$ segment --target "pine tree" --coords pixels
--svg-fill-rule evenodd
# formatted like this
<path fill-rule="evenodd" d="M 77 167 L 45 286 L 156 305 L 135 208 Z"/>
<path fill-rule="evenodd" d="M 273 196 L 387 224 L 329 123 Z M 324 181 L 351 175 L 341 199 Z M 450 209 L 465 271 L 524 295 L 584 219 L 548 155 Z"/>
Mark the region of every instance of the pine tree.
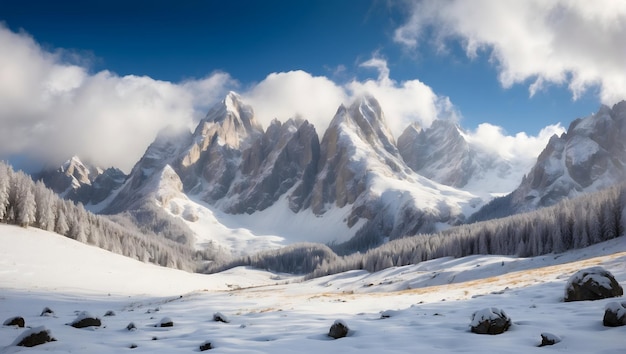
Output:
<path fill-rule="evenodd" d="M 16 186 L 17 188 L 17 206 L 15 210 L 16 214 L 15 216 L 17 224 L 23 227 L 27 227 L 36 221 L 36 204 L 34 195 L 31 188 L 32 180 L 23 173 L 21 172 L 17 174 Z"/>
<path fill-rule="evenodd" d="M 3 221 L 8 212 L 7 210 L 9 203 L 9 191 L 11 180 L 9 167 L 4 164 L 5 163 L 0 162 L 0 221 Z"/>

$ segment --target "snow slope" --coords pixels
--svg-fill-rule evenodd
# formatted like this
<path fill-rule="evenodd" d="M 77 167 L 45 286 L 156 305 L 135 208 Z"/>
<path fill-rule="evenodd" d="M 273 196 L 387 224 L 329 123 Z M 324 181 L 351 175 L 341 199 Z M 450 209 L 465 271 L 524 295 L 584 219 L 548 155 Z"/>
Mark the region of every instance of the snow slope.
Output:
<path fill-rule="evenodd" d="M 101 353 L 124 352 L 134 343 L 133 353 L 175 353 L 198 352 L 201 344 L 209 340 L 215 348 L 210 353 L 317 353 L 324 352 L 363 353 L 452 352 L 475 353 L 493 352 L 502 353 L 623 353 L 625 327 L 610 328 L 601 326 L 604 306 L 617 299 L 563 303 L 562 299 L 566 279 L 579 268 L 601 265 L 613 273 L 624 287 L 626 283 L 626 238 L 622 237 L 578 251 L 527 259 L 493 256 L 476 256 L 460 259 L 445 258 L 371 274 L 355 271 L 302 282 L 301 278 L 241 268 L 214 275 L 191 274 L 138 262 L 43 231 L 0 225 L 0 321 L 18 315 L 25 317 L 27 326 L 45 326 L 58 341 L 31 348 L 11 347 L 11 342 L 26 330 L 0 326 L 0 353 L 55 353 L 78 352 Z M 500 307 L 513 319 L 509 332 L 495 336 L 473 334 L 469 332 L 470 314 L 487 307 Z M 101 318 L 104 326 L 96 329 L 76 329 L 66 325 L 84 310 Z M 326 334 L 336 319 L 342 319 L 351 329 L 347 338 L 332 341 Z M 562 341 L 551 347 L 537 349 L 542 331 L 561 337 Z M 153 327 L 165 317 L 171 318 L 175 326 L 168 328 Z M 213 322 L 215 312 L 220 312 L 230 319 L 230 323 Z M 54 316 L 40 317 L 40 312 L 47 306 L 55 312 Z M 137 326 L 135 332 L 124 329 L 131 321 Z M 109 310 L 116 312 L 114 317 L 102 316 Z"/>

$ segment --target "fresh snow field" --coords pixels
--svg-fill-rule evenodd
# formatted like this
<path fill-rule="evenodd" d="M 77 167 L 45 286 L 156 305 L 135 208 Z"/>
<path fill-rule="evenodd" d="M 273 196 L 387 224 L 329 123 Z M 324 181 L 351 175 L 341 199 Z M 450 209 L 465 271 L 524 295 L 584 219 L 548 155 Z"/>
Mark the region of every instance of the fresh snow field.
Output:
<path fill-rule="evenodd" d="M 38 229 L 0 225 L 0 323 L 13 316 L 24 316 L 27 326 L 45 326 L 57 341 L 31 348 L 10 346 L 25 329 L 0 326 L 0 353 L 186 353 L 199 352 L 199 346 L 209 340 L 214 348 L 209 353 L 550 353 L 624 353 L 626 345 L 626 327 L 609 328 L 602 325 L 605 304 L 619 299 L 562 303 L 566 280 L 578 269 L 600 265 L 612 272 L 622 286 L 626 286 L 626 237 L 563 254 L 524 259 L 498 256 L 474 256 L 461 259 L 439 259 L 411 266 L 393 268 L 373 274 L 356 271 L 305 281 L 300 277 L 242 268 L 211 275 L 192 274 L 142 263 Z M 474 334 L 469 331 L 471 313 L 488 307 L 502 308 L 514 323 L 508 332 L 495 336 Z M 102 319 L 103 326 L 95 329 L 78 329 L 68 326 L 84 310 Z M 351 328 L 348 337 L 334 340 L 327 336 L 330 326 L 339 318 Z M 552 346 L 538 348 L 543 331 L 559 336 L 563 341 Z M 153 326 L 168 316 L 174 323 L 174 327 L 158 328 Z M 230 323 L 213 322 L 213 315 L 218 312 L 226 316 Z M 53 309 L 54 316 L 39 316 L 45 306 Z M 132 321 L 138 329 L 130 332 L 125 328 Z M 103 317 L 108 310 L 115 311 L 115 316 Z"/>

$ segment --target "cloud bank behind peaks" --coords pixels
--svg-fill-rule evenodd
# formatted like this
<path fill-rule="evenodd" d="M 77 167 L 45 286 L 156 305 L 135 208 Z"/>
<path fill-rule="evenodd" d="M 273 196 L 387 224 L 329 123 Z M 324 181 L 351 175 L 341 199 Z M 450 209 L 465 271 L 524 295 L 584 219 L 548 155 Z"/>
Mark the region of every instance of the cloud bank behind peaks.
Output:
<path fill-rule="evenodd" d="M 0 117 L 0 158 L 7 158 L 12 155 L 24 155 L 41 163 L 56 165 L 76 154 L 103 167 L 116 166 L 128 171 L 141 156 L 159 130 L 166 126 L 182 127 L 190 125 L 199 113 L 195 108 L 201 100 L 216 100 L 233 81 L 226 73 L 215 73 L 203 79 L 176 84 L 132 75 L 122 77 L 107 71 L 90 74 L 86 68 L 64 62 L 60 55 L 43 50 L 30 36 L 24 33 L 14 33 L 0 24 Z"/>
<path fill-rule="evenodd" d="M 528 0 L 510 1 L 488 0 L 462 0 L 440 1 L 427 0 L 413 4 L 409 20 L 395 31 L 395 41 L 414 49 L 420 45 L 427 28 L 434 30 L 437 45 L 443 48 L 447 39 L 460 39 L 469 57 L 475 57 L 482 49 L 490 54 L 490 58 L 498 67 L 500 81 L 504 88 L 529 81 L 529 92 L 531 96 L 544 88 L 546 84 L 567 85 L 575 100 L 589 90 L 598 88 L 601 101 L 609 105 L 626 98 L 626 73 L 624 69 L 626 61 L 626 2 L 609 0 L 586 1 L 582 0 Z"/>
<path fill-rule="evenodd" d="M 139 159 L 160 130 L 167 126 L 192 128 L 211 106 L 224 97 L 227 91 L 242 86 L 227 73 L 215 72 L 204 78 L 175 83 L 134 75 L 121 76 L 109 71 L 90 73 L 87 67 L 66 62 L 62 55 L 44 50 L 33 38 L 24 33 L 14 33 L 0 24 L 0 126 L 0 160 L 16 156 L 25 156 L 43 164 L 57 166 L 74 154 L 103 167 L 116 166 L 128 172 Z M 300 117 L 308 120 L 315 125 L 319 135 L 323 134 L 340 104 L 349 104 L 357 97 L 368 92 L 379 100 L 390 128 L 396 137 L 413 121 L 427 127 L 437 118 L 456 119 L 457 113 L 448 97 L 437 94 L 427 85 L 417 79 L 398 82 L 390 77 L 390 71 L 385 59 L 374 53 L 373 57 L 359 65 L 365 70 L 374 70 L 375 78 L 337 83 L 324 76 L 314 76 L 301 70 L 269 74 L 263 81 L 247 86 L 240 92 L 246 102 L 252 105 L 260 122 L 266 128 L 275 117 L 284 122 L 287 118 Z M 503 146 L 502 140 L 514 148 L 516 140 L 543 144 L 526 135 L 506 136 L 499 127 L 486 126 L 476 132 L 485 134 L 495 146 Z M 511 153 L 528 154 L 528 149 Z"/>

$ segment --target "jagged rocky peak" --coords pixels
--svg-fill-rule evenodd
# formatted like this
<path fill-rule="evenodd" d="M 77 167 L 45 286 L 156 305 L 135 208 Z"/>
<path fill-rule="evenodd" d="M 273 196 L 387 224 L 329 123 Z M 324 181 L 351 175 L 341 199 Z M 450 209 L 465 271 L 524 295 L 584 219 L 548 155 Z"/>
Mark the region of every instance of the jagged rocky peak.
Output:
<path fill-rule="evenodd" d="M 290 119 L 283 123 L 277 120 L 272 122 L 262 137 L 255 140 L 249 148 L 243 151 L 240 169 L 236 181 L 230 189 L 227 198 L 226 211 L 233 213 L 250 213 L 264 209 L 270 206 L 293 187 L 297 185 L 294 192 L 289 196 L 291 209 L 298 209 L 294 207 L 310 189 L 314 179 L 319 157 L 319 140 L 314 127 L 309 122 L 298 119 Z"/>
<path fill-rule="evenodd" d="M 347 109 L 343 105 L 339 107 L 338 111 L 331 125 L 344 123 L 349 125 L 354 124 L 359 129 L 353 129 L 362 139 L 370 144 L 379 145 L 385 150 L 393 154 L 397 154 L 397 149 L 395 145 L 395 140 L 386 122 L 385 116 L 379 103 L 374 97 L 368 94 L 363 94 L 356 99 Z"/>
<path fill-rule="evenodd" d="M 74 156 L 62 164 L 59 168 L 53 169 L 45 169 L 34 176 L 34 178 L 42 180 L 46 186 L 64 198 L 85 204 L 96 204 L 104 200 L 112 191 L 120 186 L 124 182 L 126 175 L 119 169 L 112 167 L 104 170 L 90 163 L 83 163 L 78 156 Z"/>
<path fill-rule="evenodd" d="M 90 185 L 97 176 L 103 172 L 102 169 L 92 165 L 83 163 L 77 155 L 64 162 L 60 167 L 54 168 L 45 168 L 33 177 L 43 181 L 47 187 L 59 194 L 64 195 L 68 193 L 72 190 L 76 190 L 84 186 Z"/>
<path fill-rule="evenodd" d="M 322 140 L 320 150 L 320 161 L 318 165 L 318 176 L 310 196 L 304 206 L 310 205 L 315 214 L 323 214 L 330 205 L 334 204 L 340 208 L 353 203 L 367 189 L 368 175 L 371 171 L 389 176 L 394 176 L 400 179 L 405 179 L 406 165 L 402 162 L 393 138 L 386 124 L 383 112 L 378 102 L 371 96 L 365 95 L 358 98 L 347 109 L 343 104 L 339 107 Z"/>
<path fill-rule="evenodd" d="M 208 145 L 217 138 L 219 144 L 227 145 L 233 148 L 239 148 L 243 140 L 250 135 L 257 135 L 263 133 L 263 129 L 254 116 L 254 111 L 250 105 L 245 104 L 237 93 L 230 91 L 222 101 L 211 108 L 206 116 L 200 123 L 196 129 L 194 135 L 203 142 L 200 150 L 205 150 Z"/>
<path fill-rule="evenodd" d="M 513 210 L 520 211 L 551 205 L 565 198 L 576 196 L 582 193 L 595 191 L 624 180 L 626 176 L 626 101 L 622 101 L 612 107 L 602 106 L 597 113 L 585 118 L 579 118 L 571 123 L 566 133 L 560 136 L 553 136 L 546 147 L 539 156 L 535 165 L 512 195 Z"/>
<path fill-rule="evenodd" d="M 454 121 L 445 119 L 436 119 L 428 128 L 424 129 L 418 124 L 413 124 L 407 127 L 398 139 L 398 146 L 399 152 L 406 164 L 417 173 L 443 184 L 458 187 L 464 187 L 472 176 L 474 153 L 465 139 L 460 128 Z"/>
<path fill-rule="evenodd" d="M 99 168 L 90 164 L 88 166 L 82 162 L 78 156 L 74 156 L 63 163 L 59 170 L 59 171 L 67 176 L 73 177 L 78 184 L 74 187 L 78 187 L 82 184 L 90 184 L 93 179 L 103 171 Z"/>

